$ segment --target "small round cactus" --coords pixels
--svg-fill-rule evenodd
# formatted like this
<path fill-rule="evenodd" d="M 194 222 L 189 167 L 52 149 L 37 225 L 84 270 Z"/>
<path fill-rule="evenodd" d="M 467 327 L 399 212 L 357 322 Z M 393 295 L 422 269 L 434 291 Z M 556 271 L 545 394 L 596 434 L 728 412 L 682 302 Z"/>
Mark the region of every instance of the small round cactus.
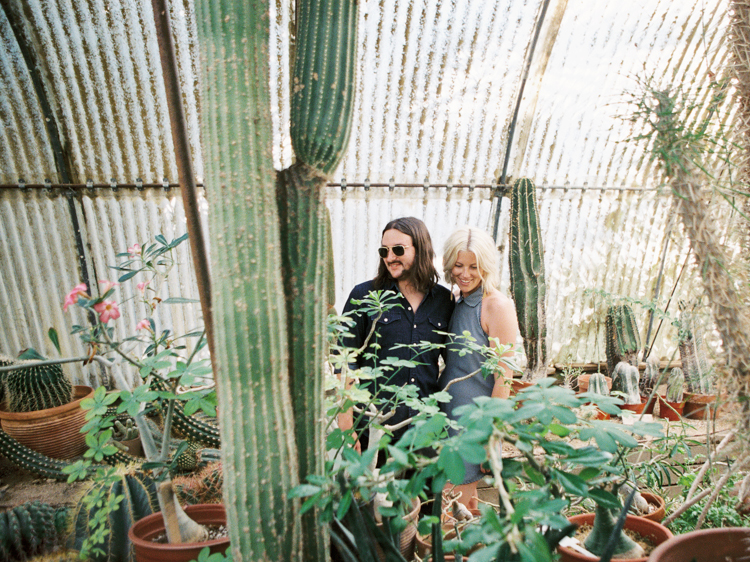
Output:
<path fill-rule="evenodd" d="M 609 386 L 606 377 L 601 373 L 597 372 L 597 373 L 592 374 L 589 380 L 589 392 L 595 393 L 601 395 L 609 395 Z"/>

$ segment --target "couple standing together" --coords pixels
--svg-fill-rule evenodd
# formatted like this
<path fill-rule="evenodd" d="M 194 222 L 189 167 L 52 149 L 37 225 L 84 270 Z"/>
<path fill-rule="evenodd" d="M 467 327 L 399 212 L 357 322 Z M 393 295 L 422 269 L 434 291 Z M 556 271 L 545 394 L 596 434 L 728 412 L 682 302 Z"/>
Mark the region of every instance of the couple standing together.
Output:
<path fill-rule="evenodd" d="M 443 257 L 443 275 L 456 294 L 438 284 L 439 275 L 434 265 L 435 254 L 429 234 L 422 220 L 411 217 L 394 219 L 385 226 L 378 252 L 381 259 L 376 278 L 354 287 L 346 303 L 343 313 L 351 313 L 355 323 L 343 344 L 359 349 L 365 342 L 373 323 L 378 322 L 368 348 L 357 356 L 357 368 L 372 367 L 387 356 L 413 361 L 415 350 L 402 346 L 426 341 L 447 346 L 443 349 L 432 349 L 418 358 L 414 367 L 389 372 L 387 381 L 376 380 L 371 392 L 378 391 L 378 383 L 399 386 L 410 384 L 417 386 L 420 398 L 447 388 L 453 399 L 442 407 L 448 417 L 458 419 L 451 412 L 459 406 L 472 403 L 475 396 L 509 397 L 511 372 L 501 363 L 498 372 L 485 378 L 480 372 L 469 378 L 464 378 L 479 369 L 485 360 L 483 354 L 461 352 L 444 333 L 461 335 L 468 330 L 478 344 L 493 347 L 495 338 L 500 344 L 515 344 L 518 331 L 514 302 L 499 292 L 499 272 L 496 247 L 493 238 L 479 229 L 464 227 L 453 232 L 445 243 Z M 401 306 L 392 308 L 378 318 L 358 311 L 355 302 L 367 296 L 371 291 L 395 291 Z M 476 508 L 477 485 L 482 476 L 479 465 L 466 464 L 465 480 L 454 488 L 461 493 L 461 502 L 470 508 Z M 394 426 L 417 413 L 401 403 L 387 425 Z M 339 425 L 343 431 L 352 428 L 352 417 L 350 412 L 339 417 Z M 441 354 L 445 359 L 445 369 L 439 374 L 438 361 Z M 405 427 L 394 432 L 394 442 L 406 431 Z M 366 447 L 367 435 L 360 435 L 360 445 Z M 386 392 L 380 392 L 380 396 L 391 398 Z M 464 379 L 448 386 L 451 380 Z"/>

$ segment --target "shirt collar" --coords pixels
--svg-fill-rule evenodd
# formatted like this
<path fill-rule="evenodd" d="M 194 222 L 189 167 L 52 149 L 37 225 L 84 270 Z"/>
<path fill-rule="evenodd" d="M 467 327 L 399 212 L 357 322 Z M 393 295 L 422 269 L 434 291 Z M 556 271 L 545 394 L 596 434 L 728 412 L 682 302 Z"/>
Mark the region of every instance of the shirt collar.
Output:
<path fill-rule="evenodd" d="M 469 306 L 473 308 L 477 306 L 481 302 L 483 295 L 483 288 L 480 284 L 480 287 L 475 291 L 468 296 L 464 298 L 460 293 L 456 300 L 457 303 L 464 302 Z"/>

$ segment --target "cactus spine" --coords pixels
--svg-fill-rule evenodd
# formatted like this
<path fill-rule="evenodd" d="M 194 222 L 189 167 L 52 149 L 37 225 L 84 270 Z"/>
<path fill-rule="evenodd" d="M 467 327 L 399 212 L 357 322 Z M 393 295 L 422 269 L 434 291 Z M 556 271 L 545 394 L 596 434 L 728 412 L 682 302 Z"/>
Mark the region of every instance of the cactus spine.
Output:
<path fill-rule="evenodd" d="M 609 394 L 609 387 L 605 376 L 601 373 L 597 372 L 597 373 L 592 374 L 589 380 L 589 384 L 588 391 L 594 393 L 605 396 Z"/>
<path fill-rule="evenodd" d="M 527 365 L 523 380 L 535 380 L 546 376 L 546 361 L 547 357 L 546 344 L 546 285 L 544 271 L 544 258 L 536 198 L 536 189 L 531 179 L 521 178 L 514 183 L 511 194 L 511 211 L 509 264 L 511 291 L 515 303 L 517 317 L 527 359 Z"/>
<path fill-rule="evenodd" d="M 683 389 L 685 381 L 684 372 L 679 368 L 673 368 L 668 379 L 666 395 L 666 401 L 674 403 L 682 402 L 684 397 L 684 393 Z"/>
<path fill-rule="evenodd" d="M 91 541 L 98 528 L 97 522 L 106 526 L 109 532 L 103 535 L 103 541 L 93 546 L 87 559 L 93 562 L 133 562 L 135 558 L 128 536 L 128 531 L 134 522 L 158 510 L 158 503 L 156 495 L 156 486 L 152 480 L 143 474 L 132 474 L 119 470 L 115 479 L 93 482 L 85 495 L 95 495 L 101 499 L 91 508 L 83 498 L 79 501 L 70 516 L 70 524 L 66 542 L 69 548 L 79 550 L 84 546 L 84 542 Z M 111 504 L 113 498 L 123 497 L 121 501 L 110 513 L 99 513 Z M 102 553 L 97 553 L 95 549 L 101 549 Z"/>
<path fill-rule="evenodd" d="M 2 385 L 9 412 L 26 412 L 43 410 L 67 404 L 73 400 L 73 386 L 63 373 L 61 365 L 27 366 L 28 364 L 46 359 L 32 349 L 28 349 L 19 357 L 24 360 L 13 363 L 19 368 L 5 374 Z"/>
<path fill-rule="evenodd" d="M 678 335 L 679 341 L 678 345 L 681 361 L 689 392 L 697 394 L 711 394 L 713 390 L 713 375 L 707 363 L 701 328 L 697 325 L 694 313 L 688 311 L 685 303 L 680 301 L 679 331 Z"/>
<path fill-rule="evenodd" d="M 633 405 L 642 403 L 639 388 L 639 373 L 638 368 L 623 361 L 616 365 L 613 376 L 613 389 L 622 393 L 625 404 Z"/>
<path fill-rule="evenodd" d="M 57 547 L 63 532 L 66 508 L 54 508 L 48 504 L 35 500 L 15 507 L 0 514 L 0 560 L 8 561 L 17 560 L 25 560 L 33 556 L 43 554 Z"/>
<path fill-rule="evenodd" d="M 625 361 L 631 365 L 637 366 L 637 353 L 640 348 L 640 338 L 632 308 L 628 304 L 610 305 L 607 311 L 605 325 L 606 336 L 605 347 L 608 371 L 612 373 L 618 362 Z"/>

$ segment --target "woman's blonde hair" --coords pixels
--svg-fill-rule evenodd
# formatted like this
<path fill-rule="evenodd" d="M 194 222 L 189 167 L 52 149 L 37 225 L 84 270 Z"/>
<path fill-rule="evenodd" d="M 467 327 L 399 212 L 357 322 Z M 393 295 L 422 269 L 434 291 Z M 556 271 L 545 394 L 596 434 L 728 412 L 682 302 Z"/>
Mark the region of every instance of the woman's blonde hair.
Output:
<path fill-rule="evenodd" d="M 499 270 L 497 260 L 497 249 L 494 240 L 488 233 L 476 228 L 465 226 L 457 229 L 449 236 L 444 245 L 443 256 L 443 267 L 444 279 L 452 285 L 454 284 L 451 272 L 457 260 L 459 251 L 466 251 L 474 253 L 479 271 L 483 284 L 483 291 L 485 295 L 490 293 L 492 289 L 499 289 Z"/>

